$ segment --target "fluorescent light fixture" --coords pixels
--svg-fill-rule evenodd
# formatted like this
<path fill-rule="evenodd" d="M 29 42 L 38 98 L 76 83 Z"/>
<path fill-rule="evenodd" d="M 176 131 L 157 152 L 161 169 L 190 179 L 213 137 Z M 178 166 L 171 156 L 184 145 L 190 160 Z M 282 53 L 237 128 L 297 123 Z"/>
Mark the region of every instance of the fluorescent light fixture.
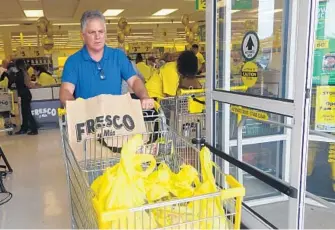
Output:
<path fill-rule="evenodd" d="M 162 9 L 153 14 L 153 16 L 165 16 L 170 14 L 178 10 L 179 9 Z"/>
<path fill-rule="evenodd" d="M 0 24 L 0 27 L 11 27 L 18 26 L 21 24 Z"/>
<path fill-rule="evenodd" d="M 52 25 L 59 26 L 71 26 L 80 25 L 80 23 L 55 23 Z"/>
<path fill-rule="evenodd" d="M 103 14 L 104 16 L 109 17 L 116 16 L 118 15 L 124 11 L 124 9 L 110 9 L 106 10 Z"/>
<path fill-rule="evenodd" d="M 231 12 L 232 14 L 240 11 L 241 10 L 231 10 Z"/>
<path fill-rule="evenodd" d="M 24 12 L 27 18 L 28 17 L 34 18 L 43 17 L 44 15 L 44 14 L 43 10 L 24 10 Z"/>

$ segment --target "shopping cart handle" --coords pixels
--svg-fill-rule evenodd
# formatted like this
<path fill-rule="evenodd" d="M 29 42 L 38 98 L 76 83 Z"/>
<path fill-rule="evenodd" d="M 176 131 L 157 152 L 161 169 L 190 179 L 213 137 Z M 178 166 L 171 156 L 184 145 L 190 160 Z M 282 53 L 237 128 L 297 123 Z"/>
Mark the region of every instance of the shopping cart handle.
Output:
<path fill-rule="evenodd" d="M 205 101 L 200 100 L 195 97 L 195 95 L 192 95 L 193 102 L 194 101 L 204 105 L 206 104 Z"/>
<path fill-rule="evenodd" d="M 66 115 L 66 109 L 64 108 L 58 108 L 58 116 L 60 117 Z"/>

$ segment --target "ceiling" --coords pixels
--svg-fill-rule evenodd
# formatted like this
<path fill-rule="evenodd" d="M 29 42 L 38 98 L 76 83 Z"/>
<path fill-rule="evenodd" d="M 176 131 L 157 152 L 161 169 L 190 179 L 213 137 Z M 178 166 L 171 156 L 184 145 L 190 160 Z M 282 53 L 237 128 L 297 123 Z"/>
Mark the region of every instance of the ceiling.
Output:
<path fill-rule="evenodd" d="M 25 17 L 24 10 L 43 10 L 45 16 L 52 22 L 54 34 L 55 48 L 76 48 L 82 45 L 79 32 L 80 31 L 79 24 L 80 18 L 83 12 L 89 9 L 96 9 L 104 12 L 108 9 L 125 9 L 122 13 L 116 17 L 107 17 L 107 38 L 108 44 L 113 46 L 117 45 L 117 22 L 120 17 L 126 17 L 132 28 L 132 34 L 126 38 L 126 41 L 158 41 L 164 43 L 171 43 L 181 41 L 185 41 L 185 34 L 184 27 L 181 23 L 181 16 L 189 13 L 191 22 L 197 22 L 204 25 L 205 16 L 205 12 L 195 10 L 195 0 L 93 0 L 0 0 L 1 6 L 6 6 L 0 8 L 0 51 L 3 47 L 3 35 L 10 32 L 12 48 L 22 45 L 20 35 L 21 32 L 23 36 L 23 45 L 36 45 L 38 40 L 36 34 L 36 22 L 37 18 L 29 18 Z M 249 10 L 243 10 L 236 12 L 232 15 L 232 33 L 238 36 L 242 36 L 244 28 L 244 20 L 249 19 L 257 21 L 259 17 L 258 8 L 262 2 L 270 3 L 276 9 L 282 9 L 282 0 L 253 0 L 253 9 Z M 164 8 L 169 9 L 179 9 L 170 15 L 157 17 L 151 15 Z M 282 23 L 282 12 L 273 13 L 275 27 L 279 28 Z M 220 5 L 224 5 L 224 1 L 219 1 Z M 4 26 L 9 24 L 13 24 L 13 26 Z"/>
<path fill-rule="evenodd" d="M 104 12 L 108 9 L 124 9 L 124 11 L 116 17 L 110 17 L 110 21 L 115 21 L 120 17 L 124 17 L 130 20 L 163 20 L 168 21 L 172 20 L 179 21 L 183 14 L 190 14 L 194 20 L 204 20 L 204 13 L 195 11 L 195 0 L 160 0 L 158 5 L 156 0 L 75 0 L 0 0 L 0 4 L 7 7 L 0 7 L 0 23 L 17 23 L 30 21 L 34 21 L 37 19 L 30 19 L 26 18 L 23 10 L 43 10 L 46 17 L 54 23 L 60 23 L 79 22 L 83 12 L 89 9 L 95 9 Z M 152 14 L 164 8 L 167 9 L 178 9 L 177 11 L 167 16 L 162 17 L 152 16 Z"/>

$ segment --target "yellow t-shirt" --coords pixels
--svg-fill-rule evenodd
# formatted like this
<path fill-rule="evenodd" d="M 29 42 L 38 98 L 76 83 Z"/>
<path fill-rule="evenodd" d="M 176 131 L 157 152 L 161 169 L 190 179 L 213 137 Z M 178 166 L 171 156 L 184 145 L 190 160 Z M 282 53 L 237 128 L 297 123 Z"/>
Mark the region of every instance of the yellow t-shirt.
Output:
<path fill-rule="evenodd" d="M 0 88 L 7 88 L 8 87 L 8 83 L 9 81 L 7 77 L 6 77 L 1 81 L 0 82 Z"/>
<path fill-rule="evenodd" d="M 31 66 L 27 71 L 30 78 L 34 73 L 34 70 Z"/>
<path fill-rule="evenodd" d="M 202 66 L 203 63 L 205 63 L 205 60 L 203 56 L 199 51 L 196 55 L 196 56 L 198 60 L 198 70 L 200 70 Z"/>
<path fill-rule="evenodd" d="M 42 86 L 47 86 L 56 84 L 56 82 L 54 78 L 50 75 L 49 74 L 42 72 L 44 73 L 41 73 L 37 81 L 37 83 L 41 85 Z"/>
<path fill-rule="evenodd" d="M 138 70 L 144 78 L 145 81 L 148 81 L 150 79 L 151 75 L 151 71 L 150 67 L 143 62 L 140 62 L 136 64 L 136 66 Z"/>
<path fill-rule="evenodd" d="M 175 62 L 170 62 L 168 63 L 167 63 L 163 66 L 157 71 L 156 71 L 146 84 L 146 86 L 148 93 L 150 97 L 164 98 L 166 95 L 169 96 L 174 96 L 176 95 L 179 83 L 179 75 L 177 71 L 177 63 Z"/>

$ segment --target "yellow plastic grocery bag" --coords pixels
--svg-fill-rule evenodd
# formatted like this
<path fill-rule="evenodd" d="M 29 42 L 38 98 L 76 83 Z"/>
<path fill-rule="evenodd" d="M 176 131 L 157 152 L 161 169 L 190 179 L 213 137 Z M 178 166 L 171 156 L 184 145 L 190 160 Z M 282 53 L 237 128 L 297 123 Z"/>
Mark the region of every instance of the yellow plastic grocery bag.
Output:
<path fill-rule="evenodd" d="M 229 229 L 229 228 L 221 202 L 220 197 L 211 198 L 203 199 L 189 203 L 188 208 L 194 212 L 194 220 L 201 220 L 197 223 L 193 225 L 195 229 Z M 203 147 L 200 152 L 200 157 L 202 180 L 202 184 L 195 189 L 194 196 L 196 196 L 218 192 L 216 185 L 214 176 L 212 171 L 214 163 L 211 161 L 211 157 L 209 149 L 205 147 Z"/>
<path fill-rule="evenodd" d="M 146 203 L 146 192 L 144 186 L 144 178 L 148 177 L 148 175 L 152 173 L 156 166 L 156 162 L 153 156 L 148 154 L 136 154 L 136 152 L 143 143 L 142 136 L 140 135 L 136 135 L 123 145 L 120 162 L 114 166 L 106 170 L 104 174 L 96 179 L 92 184 L 91 187 L 95 194 L 93 200 L 93 204 L 98 217 L 99 228 L 104 229 L 122 229 L 126 228 L 133 229 L 139 229 L 155 227 L 154 218 L 150 218 L 150 216 L 147 212 L 143 211 L 140 214 L 128 212 L 129 209 L 140 206 Z M 148 165 L 144 170 L 142 164 Z"/>

